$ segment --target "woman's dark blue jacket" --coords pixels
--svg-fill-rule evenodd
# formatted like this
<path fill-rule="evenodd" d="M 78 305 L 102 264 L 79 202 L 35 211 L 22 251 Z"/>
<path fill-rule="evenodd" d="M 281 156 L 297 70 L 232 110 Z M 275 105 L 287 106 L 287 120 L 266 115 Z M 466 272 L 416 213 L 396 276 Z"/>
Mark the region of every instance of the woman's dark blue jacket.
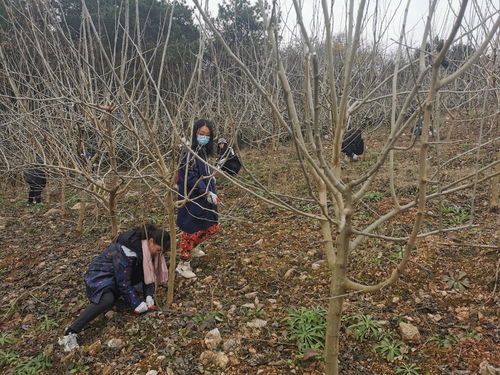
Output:
<path fill-rule="evenodd" d="M 200 158 L 195 157 L 192 153 L 185 151 L 181 153 L 177 184 L 178 190 L 178 201 L 187 198 L 191 200 L 179 209 L 176 222 L 178 227 L 183 231 L 191 234 L 209 227 L 218 223 L 217 206 L 208 202 L 206 198 L 206 192 L 216 193 L 215 179 L 212 174 L 211 170 L 205 162 L 207 158 L 203 148 L 199 154 Z"/>
<path fill-rule="evenodd" d="M 134 309 L 141 303 L 141 299 L 137 296 L 137 292 L 134 286 L 139 283 L 143 283 L 143 294 L 153 296 L 154 292 L 154 284 L 144 285 L 142 244 L 140 239 L 136 234 L 134 230 L 130 230 L 119 235 L 116 242 L 107 247 L 104 252 L 97 256 L 92 262 L 84 275 L 84 280 L 86 285 L 87 295 L 90 301 L 97 304 L 100 300 L 102 295 L 106 290 L 110 290 L 116 295 L 121 295 Z M 131 251 L 125 250 L 121 247 L 124 246 Z"/>

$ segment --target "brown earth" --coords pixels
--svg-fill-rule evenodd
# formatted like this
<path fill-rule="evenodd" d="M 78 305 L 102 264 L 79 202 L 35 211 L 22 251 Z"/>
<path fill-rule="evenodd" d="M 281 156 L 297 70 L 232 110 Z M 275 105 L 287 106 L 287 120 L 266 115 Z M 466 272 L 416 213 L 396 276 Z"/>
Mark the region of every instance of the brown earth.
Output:
<path fill-rule="evenodd" d="M 88 213 L 85 234 L 78 238 L 74 233 L 76 212 L 63 220 L 58 214 L 44 215 L 56 203 L 26 208 L 23 188 L 4 187 L 1 194 L 0 223 L 0 259 L 1 303 L 0 372 L 7 374 L 22 374 L 20 365 L 44 351 L 52 366 L 39 373 L 50 374 L 82 373 L 93 374 L 144 374 L 150 369 L 162 374 L 322 374 L 322 360 L 315 355 L 305 359 L 290 336 L 286 319 L 291 310 L 306 307 L 326 308 L 330 276 L 324 260 L 318 224 L 311 219 L 271 206 L 232 186 L 221 177 L 219 190 L 224 202 L 221 232 L 205 245 L 207 256 L 193 261 L 198 277 L 193 280 L 176 279 L 175 303 L 168 307 L 163 304 L 165 289 L 160 289 L 159 310 L 136 317 L 125 304 L 117 304 L 113 316 L 97 318 L 79 337 L 81 350 L 67 356 L 56 343 L 63 330 L 87 303 L 82 276 L 88 264 L 108 243 L 106 218 Z M 438 233 L 419 240 L 408 270 L 396 284 L 372 294 L 350 293 L 345 303 L 340 360 L 343 374 L 395 374 L 404 362 L 421 368 L 405 374 L 476 374 L 482 361 L 500 368 L 498 304 L 498 215 L 488 209 L 490 186 L 486 183 L 478 187 L 472 228 L 455 232 Z M 243 160 L 261 181 L 268 182 L 283 195 L 282 199 L 307 212 L 318 212 L 311 201 L 291 199 L 291 195 L 307 196 L 307 187 L 297 168 L 299 163 L 291 148 L 284 147 L 277 150 L 242 150 Z M 396 244 L 376 239 L 368 241 L 352 255 L 349 273 L 353 279 L 372 284 L 388 275 L 398 258 L 400 249 Z M 422 336 L 420 343 L 404 343 L 401 356 L 391 362 L 374 349 L 382 339 L 373 336 L 360 340 L 351 326 L 361 315 L 369 315 L 382 324 L 380 332 L 400 343 L 399 322 L 404 321 L 417 326 Z M 470 218 L 472 193 L 461 191 L 442 200 L 429 201 L 423 232 L 467 223 Z M 355 224 L 360 228 L 392 209 L 387 172 L 383 171 L 376 178 L 370 191 L 381 193 L 364 199 L 357 209 Z M 161 223 L 163 216 L 153 197 L 130 197 L 120 202 L 122 225 L 129 227 L 145 220 Z M 206 349 L 203 342 L 206 332 L 219 327 L 224 343 L 234 338 L 234 346 L 224 351 L 230 361 L 224 370 L 202 368 L 198 359 Z M 418 141 L 414 149 L 396 155 L 400 205 L 409 202 L 417 192 L 415 182 Z M 368 149 L 361 162 L 344 165 L 347 174 L 353 176 L 371 167 L 376 159 L 383 135 L 372 132 L 367 137 Z M 439 152 L 431 145 L 430 163 L 438 157 L 457 155 L 476 141 L 474 132 L 457 132 L 456 137 Z M 413 208 L 385 224 L 381 233 L 391 236 L 409 235 L 415 212 Z M 467 170 L 473 171 L 475 158 L 469 154 L 446 166 L 439 180 L 445 183 Z M 469 284 L 464 290 L 450 289 L 443 278 L 461 270 Z M 491 162 L 494 149 L 492 145 L 481 152 L 481 166 Z M 250 328 L 246 324 L 256 318 L 268 321 L 264 328 Z M 109 348 L 106 343 L 112 338 L 123 340 L 121 348 Z M 442 206 L 462 208 L 451 213 Z M 254 308 L 242 306 L 253 302 Z M 241 177 L 249 181 L 245 171 Z"/>

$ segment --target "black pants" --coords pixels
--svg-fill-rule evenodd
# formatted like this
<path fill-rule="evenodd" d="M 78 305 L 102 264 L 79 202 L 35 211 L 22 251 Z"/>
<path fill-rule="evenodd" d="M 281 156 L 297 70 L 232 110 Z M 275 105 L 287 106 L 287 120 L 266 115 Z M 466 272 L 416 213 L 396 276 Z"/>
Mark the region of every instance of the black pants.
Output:
<path fill-rule="evenodd" d="M 30 187 L 28 195 L 28 204 L 35 204 L 42 203 L 42 192 L 44 188 L 45 187 L 37 184 L 29 184 Z"/>
<path fill-rule="evenodd" d="M 98 304 L 93 303 L 84 310 L 79 316 L 70 326 L 65 333 L 79 333 L 85 326 L 99 315 L 105 312 L 110 309 L 113 305 L 116 298 L 114 293 L 110 290 L 106 290 L 102 295 L 100 300 Z"/>

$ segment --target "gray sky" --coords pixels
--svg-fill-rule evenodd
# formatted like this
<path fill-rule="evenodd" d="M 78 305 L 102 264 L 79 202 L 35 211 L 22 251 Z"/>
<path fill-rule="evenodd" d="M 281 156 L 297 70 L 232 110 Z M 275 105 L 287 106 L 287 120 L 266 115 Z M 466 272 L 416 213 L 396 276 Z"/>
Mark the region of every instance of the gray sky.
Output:
<path fill-rule="evenodd" d="M 408 0 L 378 0 L 379 7 L 378 18 L 385 17 L 383 22 L 387 27 L 383 37 L 384 45 L 389 46 L 395 43 L 391 40 L 398 40 L 402 25 L 404 9 Z M 429 4 L 427 0 L 411 0 L 409 8 L 406 30 L 407 42 L 413 45 L 419 44 L 423 33 Z M 449 29 L 454 18 L 452 14 L 458 12 L 460 0 L 438 0 L 437 10 L 432 25 L 433 35 L 437 34 L 444 38 L 445 32 Z M 323 25 L 321 17 L 314 17 L 314 14 L 321 15 L 321 0 L 300 0 L 303 5 L 303 17 L 306 25 L 318 39 L 323 39 Z M 300 35 L 296 26 L 296 18 L 292 0 L 277 0 L 281 4 L 285 39 Z M 346 0 L 335 0 L 333 8 L 333 26 L 336 33 L 341 33 L 345 25 L 345 8 Z M 373 22 L 375 14 L 375 1 L 367 0 L 368 8 L 363 35 L 365 40 L 373 39 Z M 223 0 L 208 0 L 209 10 L 214 17 L 217 13 L 218 5 Z M 488 3 L 493 4 L 497 1 L 480 0 L 479 3 L 484 4 Z M 188 5 L 194 6 L 193 0 L 186 0 Z M 468 9 L 472 12 L 473 6 L 471 0 Z M 199 0 L 204 4 L 207 0 Z M 473 15 L 469 19 L 473 22 Z M 258 0 L 250 0 L 254 3 Z"/>

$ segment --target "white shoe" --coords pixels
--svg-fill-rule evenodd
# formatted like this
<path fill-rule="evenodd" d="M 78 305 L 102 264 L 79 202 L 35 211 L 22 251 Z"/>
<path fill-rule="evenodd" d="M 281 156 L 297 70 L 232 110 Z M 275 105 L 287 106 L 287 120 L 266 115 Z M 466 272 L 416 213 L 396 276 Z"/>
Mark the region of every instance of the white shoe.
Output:
<path fill-rule="evenodd" d="M 183 277 L 188 279 L 196 277 L 196 275 L 192 270 L 189 261 L 180 261 L 176 267 L 176 271 Z"/>
<path fill-rule="evenodd" d="M 199 258 L 205 256 L 206 256 L 206 254 L 199 245 L 192 250 L 192 257 Z"/>
<path fill-rule="evenodd" d="M 64 351 L 66 352 L 70 352 L 74 350 L 79 348 L 79 346 L 77 342 L 77 334 L 75 333 L 69 333 L 58 340 L 59 345 L 63 345 L 64 347 Z"/>

